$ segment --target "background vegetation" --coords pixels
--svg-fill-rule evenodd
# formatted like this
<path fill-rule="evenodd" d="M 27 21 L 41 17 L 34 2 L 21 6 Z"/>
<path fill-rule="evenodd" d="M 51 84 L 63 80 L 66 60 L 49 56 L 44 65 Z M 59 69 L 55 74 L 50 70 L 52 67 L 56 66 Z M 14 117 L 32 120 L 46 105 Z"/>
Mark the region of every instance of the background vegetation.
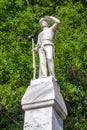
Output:
<path fill-rule="evenodd" d="M 21 99 L 23 95 L 33 76 L 32 61 L 31 46 L 31 40 L 28 40 L 28 35 L 34 34 L 35 45 L 37 41 L 37 36 L 41 29 L 38 23 L 40 18 L 46 15 L 51 15 L 56 17 L 60 19 L 61 23 L 57 31 L 56 39 L 54 43 L 56 47 L 55 58 L 55 67 L 56 77 L 59 84 L 67 106 L 68 112 L 68 116 L 64 123 L 64 130 L 87 130 L 87 72 L 87 0 L 0 0 L 0 130 L 22 130 L 23 124 L 23 113 L 21 109 Z M 38 61 L 38 55 L 36 60 Z M 37 71 L 38 69 L 38 63 L 37 65 Z M 38 70 L 37 73 L 38 76 Z"/>

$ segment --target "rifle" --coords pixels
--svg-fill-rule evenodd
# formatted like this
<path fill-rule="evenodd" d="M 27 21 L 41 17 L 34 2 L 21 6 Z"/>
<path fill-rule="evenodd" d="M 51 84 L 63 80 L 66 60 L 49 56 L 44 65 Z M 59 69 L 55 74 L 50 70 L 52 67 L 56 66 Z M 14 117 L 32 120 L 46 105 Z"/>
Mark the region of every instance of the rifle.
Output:
<path fill-rule="evenodd" d="M 36 66 L 35 61 L 35 57 L 34 44 L 34 39 L 32 37 L 32 51 L 33 63 L 33 79 L 36 79 Z"/>

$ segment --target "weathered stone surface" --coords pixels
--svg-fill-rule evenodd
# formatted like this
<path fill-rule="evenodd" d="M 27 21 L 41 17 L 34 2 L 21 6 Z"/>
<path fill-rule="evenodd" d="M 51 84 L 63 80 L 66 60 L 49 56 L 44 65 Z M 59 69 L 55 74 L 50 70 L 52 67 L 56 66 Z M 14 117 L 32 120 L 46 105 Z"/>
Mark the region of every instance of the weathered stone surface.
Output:
<path fill-rule="evenodd" d="M 49 108 L 44 108 L 46 109 L 42 108 L 38 109 L 34 109 L 27 111 L 26 111 L 25 115 L 25 119 L 24 128 L 29 128 L 28 129 L 23 129 L 26 130 L 30 129 L 28 130 L 51 130 L 52 128 L 52 108 L 51 107 Z"/>
<path fill-rule="evenodd" d="M 33 109 L 25 112 L 25 117 L 24 130 L 63 130 L 63 122 L 62 120 L 54 110 L 52 107 L 47 107 L 45 108 Z"/>

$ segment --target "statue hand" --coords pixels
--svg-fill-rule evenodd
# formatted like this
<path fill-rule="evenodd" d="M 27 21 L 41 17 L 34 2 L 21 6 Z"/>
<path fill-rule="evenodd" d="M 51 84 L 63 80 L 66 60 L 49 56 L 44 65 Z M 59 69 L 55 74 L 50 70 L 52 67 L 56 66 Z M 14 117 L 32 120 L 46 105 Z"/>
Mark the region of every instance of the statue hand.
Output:
<path fill-rule="evenodd" d="M 39 51 L 37 49 L 37 47 L 33 49 L 32 48 L 32 53 L 34 51 L 35 52 Z"/>

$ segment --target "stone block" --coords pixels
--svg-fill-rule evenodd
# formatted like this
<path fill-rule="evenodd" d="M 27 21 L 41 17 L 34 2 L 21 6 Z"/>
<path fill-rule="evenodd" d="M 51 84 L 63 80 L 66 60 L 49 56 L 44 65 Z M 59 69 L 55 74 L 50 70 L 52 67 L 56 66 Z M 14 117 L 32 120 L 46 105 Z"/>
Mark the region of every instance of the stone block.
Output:
<path fill-rule="evenodd" d="M 63 99 L 62 95 L 60 91 L 60 87 L 59 86 L 54 79 L 50 75 L 50 77 L 34 80 L 32 80 L 30 85 L 27 89 L 23 97 L 21 102 L 22 106 L 22 108 L 25 112 L 24 126 L 24 130 L 57 130 L 63 130 L 63 120 L 66 119 L 67 113 L 67 109 Z"/>
<path fill-rule="evenodd" d="M 63 130 L 63 122 L 59 115 L 56 113 L 52 106 L 50 106 L 48 107 L 35 109 L 29 110 L 25 112 L 25 117 L 24 130 Z"/>

